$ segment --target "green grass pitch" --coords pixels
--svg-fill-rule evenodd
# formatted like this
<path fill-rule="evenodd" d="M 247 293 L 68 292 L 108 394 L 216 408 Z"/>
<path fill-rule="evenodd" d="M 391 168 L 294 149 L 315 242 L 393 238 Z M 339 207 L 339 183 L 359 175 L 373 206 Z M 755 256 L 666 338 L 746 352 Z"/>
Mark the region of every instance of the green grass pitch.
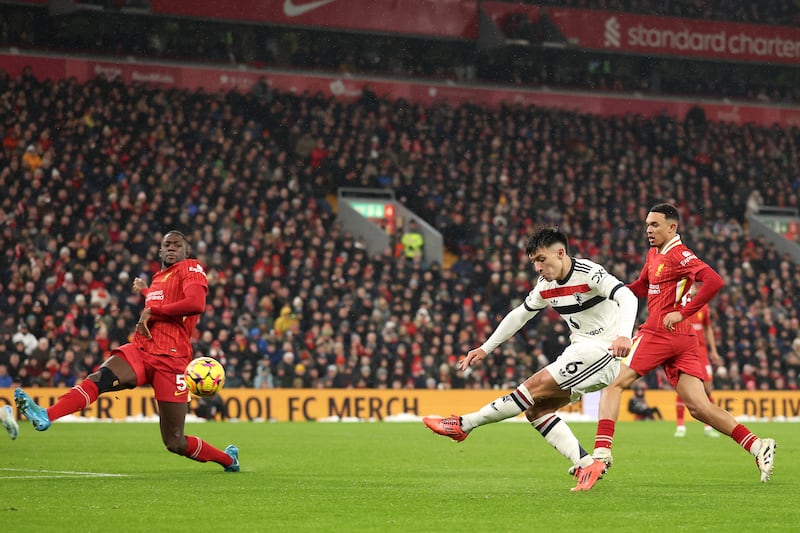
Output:
<path fill-rule="evenodd" d="M 72 531 L 231 531 L 242 532 L 349 531 L 484 531 L 638 531 L 796 531 L 800 522 L 800 451 L 797 424 L 748 423 L 753 431 L 776 438 L 779 444 L 773 481 L 761 485 L 753 459 L 727 438 L 704 438 L 700 424 L 690 422 L 686 439 L 672 438 L 674 424 L 666 422 L 622 423 L 617 428 L 613 467 L 591 492 L 570 493 L 574 482 L 566 473 L 569 464 L 526 424 L 506 423 L 479 428 L 462 444 L 434 435 L 420 423 L 225 423 L 190 424 L 187 430 L 220 447 L 235 442 L 240 448 L 241 473 L 231 475 L 215 464 L 200 464 L 168 453 L 162 447 L 155 423 L 56 423 L 45 433 L 37 433 L 23 420 L 19 438 L 13 442 L 0 433 L 0 530 L 9 532 Z M 573 430 L 586 446 L 593 444 L 594 423 L 573 423 Z"/>

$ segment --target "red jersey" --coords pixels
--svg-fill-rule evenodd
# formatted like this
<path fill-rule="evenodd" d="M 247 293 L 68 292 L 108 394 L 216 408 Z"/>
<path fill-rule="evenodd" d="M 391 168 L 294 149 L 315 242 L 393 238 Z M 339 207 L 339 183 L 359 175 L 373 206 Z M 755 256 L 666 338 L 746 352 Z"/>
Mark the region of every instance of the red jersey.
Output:
<path fill-rule="evenodd" d="M 172 355 L 177 355 L 181 357 L 191 356 L 193 352 L 190 341 L 191 336 L 199 319 L 199 314 L 198 315 L 180 316 L 151 318 L 148 324 L 152 338 L 148 339 L 137 333 L 134 335 L 133 344 L 144 349 L 153 354 Z M 196 259 L 186 259 L 156 273 L 146 294 L 145 308 L 156 308 L 160 306 L 177 302 L 185 298 L 184 289 L 190 285 L 199 284 L 207 291 L 208 286 L 205 272 L 201 264 Z"/>
<path fill-rule="evenodd" d="M 667 331 L 663 324 L 664 315 L 674 311 L 680 311 L 687 301 L 687 296 L 697 273 L 708 266 L 680 241 L 681 236 L 677 235 L 664 245 L 662 252 L 653 246 L 648 252 L 644 266 L 638 279 L 628 286 L 639 299 L 646 295 L 649 315 L 641 329 L 662 333 Z M 688 320 L 679 321 L 670 333 L 690 335 L 694 335 L 694 329 Z"/>
<path fill-rule="evenodd" d="M 711 323 L 710 318 L 710 307 L 706 304 L 696 313 L 687 319 L 691 324 L 698 338 L 698 346 L 701 354 L 707 354 L 707 344 L 705 330 Z"/>

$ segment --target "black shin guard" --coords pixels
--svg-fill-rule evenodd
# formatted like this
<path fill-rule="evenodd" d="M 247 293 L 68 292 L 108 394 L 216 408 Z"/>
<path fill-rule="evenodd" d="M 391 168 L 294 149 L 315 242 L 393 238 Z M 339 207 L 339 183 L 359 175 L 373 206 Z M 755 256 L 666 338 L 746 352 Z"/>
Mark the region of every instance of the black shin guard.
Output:
<path fill-rule="evenodd" d="M 105 367 L 99 368 L 100 378 L 97 384 L 99 394 L 114 390 L 120 385 L 120 380 L 109 368 Z"/>

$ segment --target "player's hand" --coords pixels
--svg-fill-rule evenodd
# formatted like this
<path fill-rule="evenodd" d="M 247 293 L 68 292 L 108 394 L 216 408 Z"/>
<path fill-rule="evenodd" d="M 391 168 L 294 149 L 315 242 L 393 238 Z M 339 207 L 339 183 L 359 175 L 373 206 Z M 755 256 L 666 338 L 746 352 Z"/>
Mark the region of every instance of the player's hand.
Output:
<path fill-rule="evenodd" d="M 152 338 L 148 325 L 151 314 L 150 308 L 145 308 L 142 313 L 136 325 L 136 332 L 142 335 L 148 339 Z"/>
<path fill-rule="evenodd" d="M 146 282 L 142 279 L 138 277 L 134 279 L 132 288 L 133 292 L 137 294 L 148 287 Z"/>
<path fill-rule="evenodd" d="M 470 351 L 459 363 L 458 367 L 462 372 L 468 369 L 473 362 L 478 362 L 484 359 L 487 355 L 485 351 L 481 348 L 477 348 Z"/>
<path fill-rule="evenodd" d="M 721 366 L 723 363 L 722 359 L 716 351 L 709 353 L 709 358 L 711 363 L 715 366 Z"/>
<path fill-rule="evenodd" d="M 684 318 L 679 311 L 673 311 L 664 316 L 663 323 L 665 327 L 668 331 L 673 331 L 676 324 L 684 320 Z"/>
<path fill-rule="evenodd" d="M 631 339 L 623 336 L 618 336 L 614 341 L 609 347 L 608 350 L 611 355 L 616 358 L 624 358 L 628 356 L 632 343 Z"/>

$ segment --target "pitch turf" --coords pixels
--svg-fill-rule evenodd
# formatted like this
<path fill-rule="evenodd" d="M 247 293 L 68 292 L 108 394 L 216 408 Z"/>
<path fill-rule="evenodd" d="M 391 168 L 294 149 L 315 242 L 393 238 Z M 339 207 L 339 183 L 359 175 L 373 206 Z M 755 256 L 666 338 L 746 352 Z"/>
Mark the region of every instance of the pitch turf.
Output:
<path fill-rule="evenodd" d="M 190 424 L 188 430 L 221 447 L 233 442 L 240 447 L 241 474 L 226 474 L 216 464 L 200 464 L 169 454 L 161 446 L 157 426 L 151 423 L 56 423 L 45 434 L 36 432 L 23 420 L 19 439 L 13 442 L 0 433 L 0 531 L 173 531 L 293 532 L 298 531 L 498 531 L 665 531 L 796 531 L 800 522 L 800 449 L 797 424 L 749 423 L 756 433 L 775 437 L 779 444 L 773 481 L 761 485 L 753 459 L 727 438 L 707 439 L 698 423 L 689 423 L 687 438 L 674 439 L 672 422 L 622 423 L 617 429 L 614 466 L 590 493 L 570 493 L 574 482 L 566 473 L 569 464 L 525 424 L 496 424 L 478 429 L 461 445 L 435 435 L 420 423 L 222 423 Z M 571 425 L 582 442 L 591 445 L 595 424 L 577 423 Z"/>

